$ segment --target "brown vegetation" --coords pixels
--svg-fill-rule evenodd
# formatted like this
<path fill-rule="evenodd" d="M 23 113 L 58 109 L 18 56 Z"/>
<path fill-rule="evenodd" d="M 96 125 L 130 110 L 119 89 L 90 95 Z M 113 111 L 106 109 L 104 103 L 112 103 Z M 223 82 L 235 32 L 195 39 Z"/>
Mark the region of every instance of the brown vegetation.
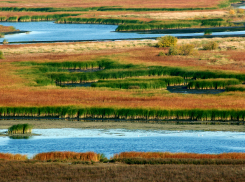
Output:
<path fill-rule="evenodd" d="M 0 178 L 2 182 L 13 181 L 13 182 L 26 181 L 26 182 L 33 181 L 39 182 L 48 181 L 94 181 L 137 181 L 167 181 L 171 182 L 182 181 L 201 181 L 205 182 L 218 181 L 243 181 L 245 177 L 244 169 L 244 165 L 180 165 L 176 164 L 170 165 L 141 165 L 111 164 L 96 164 L 92 165 L 76 164 L 76 165 L 65 163 L 44 163 L 28 161 L 23 162 L 9 161 L 0 161 Z"/>
<path fill-rule="evenodd" d="M 26 155 L 16 154 L 2 153 L 0 153 L 0 161 L 1 159 L 8 160 L 26 160 L 27 158 L 27 156 Z"/>
<path fill-rule="evenodd" d="M 245 153 L 231 153 L 213 154 L 205 154 L 187 153 L 178 153 L 160 152 L 121 152 L 123 153 L 115 154 L 113 158 L 117 159 L 124 158 L 141 158 L 148 159 L 153 158 L 166 159 L 170 158 L 185 159 L 245 159 Z"/>
<path fill-rule="evenodd" d="M 74 160 L 91 161 L 99 161 L 98 156 L 96 153 L 92 152 L 81 153 L 73 152 L 49 152 L 47 153 L 40 153 L 34 156 L 33 159 L 36 160 L 46 161 L 49 160 Z"/>
<path fill-rule="evenodd" d="M 9 32 L 18 31 L 20 30 L 16 30 L 13 26 L 6 26 L 0 25 L 0 33 Z"/>

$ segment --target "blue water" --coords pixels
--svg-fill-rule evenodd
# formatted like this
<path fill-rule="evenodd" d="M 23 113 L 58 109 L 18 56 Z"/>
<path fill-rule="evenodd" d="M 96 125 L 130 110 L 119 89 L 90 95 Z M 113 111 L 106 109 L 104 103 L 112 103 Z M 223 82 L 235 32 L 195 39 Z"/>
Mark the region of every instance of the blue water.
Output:
<path fill-rule="evenodd" d="M 135 130 L 114 129 L 109 130 L 95 129 L 68 129 L 43 129 L 33 130 L 34 133 L 43 134 L 40 136 L 34 136 L 29 139 L 11 139 L 8 137 L 0 137 L 0 152 L 7 153 L 17 153 L 26 154 L 30 157 L 37 153 L 55 151 L 69 151 L 82 152 L 93 151 L 97 153 L 104 153 L 108 158 L 114 155 L 112 154 L 128 151 L 143 151 L 180 152 L 203 153 L 217 154 L 227 152 L 245 152 L 245 132 L 215 132 L 193 131 L 167 131 L 161 130 L 157 131 Z M 0 130 L 1 132 L 5 130 Z"/>
<path fill-rule="evenodd" d="M 57 24 L 50 22 L 1 22 L 0 24 L 6 26 L 13 26 L 17 29 L 24 31 L 31 31 L 28 34 L 24 33 L 11 35 L 7 35 L 3 38 L 0 38 L 0 42 L 6 39 L 10 42 L 31 41 L 56 41 L 77 40 L 87 40 L 110 39 L 117 39 L 140 38 L 151 38 L 161 37 L 167 34 L 142 34 L 134 33 L 118 32 L 114 32 L 118 25 L 112 25 L 90 24 Z M 217 32 L 211 35 L 222 35 L 241 34 L 245 34 L 245 31 L 239 31 L 235 32 Z M 187 33 L 183 34 L 170 34 L 176 36 L 202 36 L 204 33 Z"/>

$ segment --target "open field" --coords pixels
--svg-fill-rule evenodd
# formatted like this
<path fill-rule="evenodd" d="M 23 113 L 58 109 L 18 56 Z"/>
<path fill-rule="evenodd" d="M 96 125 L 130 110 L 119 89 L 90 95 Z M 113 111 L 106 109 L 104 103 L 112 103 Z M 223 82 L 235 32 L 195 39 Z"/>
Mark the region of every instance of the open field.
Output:
<path fill-rule="evenodd" d="M 244 169 L 243 165 L 175 165 L 177 164 L 169 165 L 129 165 L 117 163 L 113 164 L 96 164 L 92 165 L 80 164 L 72 165 L 69 163 L 31 162 L 11 161 L 0 161 L 0 177 L 2 181 L 51 181 L 126 181 L 181 181 L 218 181 L 221 179 L 224 181 L 242 181 L 244 178 Z"/>

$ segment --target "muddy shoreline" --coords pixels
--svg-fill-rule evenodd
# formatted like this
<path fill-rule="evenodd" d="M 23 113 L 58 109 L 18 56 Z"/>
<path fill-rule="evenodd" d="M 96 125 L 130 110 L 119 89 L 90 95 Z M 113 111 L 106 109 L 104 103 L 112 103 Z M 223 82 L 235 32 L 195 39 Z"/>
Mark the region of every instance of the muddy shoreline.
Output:
<path fill-rule="evenodd" d="M 118 129 L 141 130 L 171 130 L 176 131 L 193 130 L 216 131 L 232 131 L 243 132 L 245 131 L 245 127 L 244 123 L 230 122 L 231 123 L 225 122 L 220 122 L 220 124 L 215 124 L 210 122 L 194 121 L 184 124 L 179 122 L 173 121 L 167 121 L 159 123 L 155 122 L 151 122 L 129 121 L 116 121 L 106 119 L 104 120 L 82 120 L 78 121 L 74 120 L 33 120 L 35 119 L 29 120 L 16 120 L 10 119 L 12 120 L 0 120 L 0 129 L 6 129 L 15 124 L 26 123 L 33 125 L 35 129 L 39 129 L 62 128 L 70 128 L 93 129 Z"/>

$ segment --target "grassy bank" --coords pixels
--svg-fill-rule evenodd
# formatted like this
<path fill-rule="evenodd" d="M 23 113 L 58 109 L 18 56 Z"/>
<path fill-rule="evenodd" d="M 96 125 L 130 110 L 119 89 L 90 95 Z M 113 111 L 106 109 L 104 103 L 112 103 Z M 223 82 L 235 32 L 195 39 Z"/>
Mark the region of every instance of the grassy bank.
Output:
<path fill-rule="evenodd" d="M 40 117 L 77 118 L 100 118 L 105 119 L 103 118 L 124 119 L 152 119 L 167 120 L 171 119 L 178 120 L 197 120 L 208 121 L 212 120 L 213 121 L 217 120 L 224 121 L 245 121 L 245 110 L 205 110 L 197 109 L 175 110 L 148 109 L 138 108 L 106 108 L 98 107 L 82 108 L 72 107 L 66 106 L 68 107 L 0 107 L 0 116 L 5 117 L 23 116 Z"/>
<path fill-rule="evenodd" d="M 142 120 L 138 121 L 127 120 L 129 121 L 121 120 L 80 120 L 79 122 L 76 120 L 48 120 L 42 119 L 38 120 L 34 120 L 28 119 L 29 120 L 22 119 L 21 121 L 29 124 L 35 126 L 36 129 L 62 128 L 71 128 L 94 129 L 124 129 L 135 130 L 139 129 L 146 130 L 160 130 L 183 131 L 190 130 L 201 131 L 199 130 L 206 131 L 230 131 L 245 132 L 245 127 L 239 124 L 242 123 L 236 122 L 217 122 L 219 121 L 214 122 L 210 121 L 210 122 L 204 121 L 206 122 L 194 121 L 152 121 L 154 120 L 147 121 Z M 19 124 L 20 120 L 13 120 L 1 120 L 1 124 L 0 129 L 6 129 L 13 125 Z"/>

